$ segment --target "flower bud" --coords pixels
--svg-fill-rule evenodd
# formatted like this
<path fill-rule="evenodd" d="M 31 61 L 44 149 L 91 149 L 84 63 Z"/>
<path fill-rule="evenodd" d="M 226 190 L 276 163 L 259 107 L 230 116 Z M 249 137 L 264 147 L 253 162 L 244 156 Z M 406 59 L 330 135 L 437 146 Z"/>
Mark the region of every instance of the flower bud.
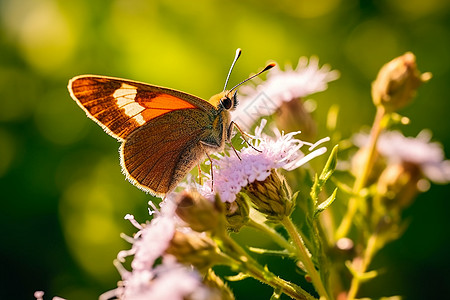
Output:
<path fill-rule="evenodd" d="M 313 118 L 311 114 L 311 109 L 307 109 L 307 105 L 299 98 L 295 98 L 288 102 L 283 102 L 280 106 L 276 115 L 276 119 L 277 127 L 285 131 L 285 132 L 300 131 L 302 132 L 302 136 L 304 140 L 311 141 L 315 139 L 317 135 L 317 124 Z"/>
<path fill-rule="evenodd" d="M 222 263 L 224 259 L 214 241 L 205 235 L 194 232 L 186 232 L 176 231 L 166 251 L 167 254 L 174 255 L 179 262 L 181 263 L 194 265 L 198 270 L 204 270 L 216 264 Z"/>
<path fill-rule="evenodd" d="M 367 162 L 368 148 L 363 146 L 354 155 L 351 160 L 351 173 L 356 177 L 361 176 L 364 166 Z M 385 159 L 375 150 L 374 157 L 373 156 L 374 164 L 369 172 L 366 185 L 368 186 L 374 183 L 380 175 L 382 171 L 386 165 Z"/>
<path fill-rule="evenodd" d="M 372 95 L 373 101 L 376 106 L 384 106 L 388 112 L 392 112 L 402 108 L 409 104 L 412 99 L 415 95 L 417 89 L 421 83 L 428 81 L 431 77 L 431 73 L 428 72 L 421 74 L 417 68 L 415 54 L 408 52 L 403 55 L 392 60 L 381 68 L 376 79 L 372 85 Z"/>
<path fill-rule="evenodd" d="M 176 214 L 184 221 L 195 231 L 202 232 L 216 229 L 220 225 L 220 221 L 223 217 L 222 208 L 218 206 L 221 204 L 220 201 L 212 202 L 207 199 L 194 190 L 190 192 L 183 192 L 177 201 Z"/>
<path fill-rule="evenodd" d="M 417 184 L 421 178 L 421 173 L 419 168 L 415 164 L 403 162 L 389 165 L 380 176 L 377 187 L 377 192 L 381 197 L 382 205 L 389 209 L 402 209 L 409 206 L 418 192 Z"/>
<path fill-rule="evenodd" d="M 294 207 L 292 199 L 291 191 L 284 177 L 279 174 L 276 170 L 272 170 L 271 174 L 263 181 L 254 181 L 244 188 L 252 203 L 257 210 L 266 215 L 267 219 L 273 221 L 279 221 L 292 213 Z"/>
<path fill-rule="evenodd" d="M 234 232 L 238 232 L 242 226 L 246 225 L 249 219 L 249 206 L 243 195 L 241 193 L 237 193 L 235 201 L 231 202 L 225 202 L 226 212 L 226 224 L 228 230 Z"/>

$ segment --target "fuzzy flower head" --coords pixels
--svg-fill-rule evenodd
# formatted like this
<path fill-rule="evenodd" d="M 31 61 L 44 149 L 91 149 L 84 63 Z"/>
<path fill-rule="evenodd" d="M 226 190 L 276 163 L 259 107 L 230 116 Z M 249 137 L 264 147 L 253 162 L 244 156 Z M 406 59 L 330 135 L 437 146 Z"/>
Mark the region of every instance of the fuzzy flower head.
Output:
<path fill-rule="evenodd" d="M 325 146 L 313 151 L 315 147 L 328 139 L 324 139 L 314 144 L 309 144 L 293 137 L 300 132 L 294 132 L 286 134 L 281 133 L 277 130 L 274 130 L 276 137 L 275 139 L 262 133 L 267 120 L 263 120 L 260 126 L 256 128 L 255 133 L 256 133 L 254 146 L 258 151 L 250 147 L 243 148 L 239 153 L 239 158 L 235 155 L 225 156 L 214 162 L 220 171 L 214 173 L 214 192 L 219 194 L 222 201 L 227 202 L 233 202 L 236 198 L 236 194 L 240 192 L 242 188 L 250 184 L 255 181 L 263 181 L 270 176 L 273 170 L 278 169 L 293 170 L 303 165 L 312 159 L 326 152 Z M 206 198 L 213 199 L 214 196 L 210 189 L 204 190 Z M 299 150 L 306 145 L 310 146 L 309 151 L 312 151 L 306 155 Z M 211 186 L 211 180 L 208 185 Z"/>
<path fill-rule="evenodd" d="M 114 297 L 120 299 L 209 299 L 219 299 L 217 290 L 209 288 L 203 283 L 199 272 L 190 266 L 186 266 L 190 261 L 180 261 L 173 248 L 183 251 L 184 258 L 195 257 L 195 253 L 186 252 L 195 245 L 199 248 L 192 250 L 205 251 L 200 236 L 188 228 L 183 226 L 183 222 L 175 216 L 175 194 L 169 194 L 160 210 L 153 206 L 151 213 L 155 215 L 151 222 L 141 225 L 130 215 L 125 216 L 139 231 L 132 237 L 125 237 L 132 245 L 131 249 L 119 252 L 115 264 L 122 278 L 118 288 L 103 294 L 99 299 L 110 299 Z M 126 258 L 132 256 L 131 270 L 127 270 L 123 265 Z M 196 259 L 204 264 L 204 259 L 200 258 Z M 208 248 L 214 248 L 211 243 Z"/>
<path fill-rule="evenodd" d="M 285 66 L 287 70 L 283 71 L 277 66 L 267 74 L 267 80 L 255 86 L 247 85 L 240 88 L 242 95 L 240 98 L 240 104 L 237 109 L 233 114 L 233 119 L 244 128 L 249 128 L 259 117 L 271 115 L 285 102 L 291 101 L 295 99 L 307 97 L 312 94 L 326 90 L 329 82 L 335 80 L 339 77 L 339 72 L 335 70 L 331 70 L 329 65 L 325 65 L 319 68 L 319 62 L 317 57 L 311 57 L 308 62 L 308 57 L 301 57 L 295 70 L 289 65 Z"/>
<path fill-rule="evenodd" d="M 155 216 L 150 223 L 142 225 L 137 222 L 132 215 L 126 215 L 125 218 L 131 222 L 133 226 L 140 230 L 132 237 L 127 237 L 127 239 L 132 245 L 132 249 L 120 251 L 118 255 L 118 261 L 123 262 L 127 256 L 134 256 L 132 267 L 135 271 L 148 270 L 152 268 L 156 260 L 164 254 L 170 243 L 175 233 L 176 228 L 180 221 L 175 216 L 175 206 L 171 194 L 168 198 L 163 204 L 160 211 L 150 201 L 149 204 L 153 206 L 153 210 L 150 211 L 150 215 L 155 214 Z"/>
<path fill-rule="evenodd" d="M 388 164 L 406 163 L 414 165 L 419 168 L 423 175 L 428 179 L 436 183 L 446 183 L 450 182 L 450 160 L 445 160 L 444 152 L 441 145 L 435 142 L 430 142 L 431 135 L 428 131 L 423 131 L 416 137 L 406 137 L 401 133 L 397 131 L 389 131 L 381 134 L 377 144 L 377 150 L 383 157 L 387 159 Z M 354 139 L 356 145 L 361 147 L 368 143 L 368 136 L 363 134 L 357 134 Z"/>
<path fill-rule="evenodd" d="M 116 296 L 119 299 L 131 299 L 135 300 L 154 299 L 172 299 L 176 300 L 193 299 L 212 299 L 214 292 L 203 284 L 200 274 L 195 270 L 172 261 L 165 260 L 162 264 L 150 270 L 142 270 L 138 271 L 134 270 L 132 272 L 124 271 L 121 272 L 123 285 L 117 289 L 103 294 L 99 299 L 109 299 Z"/>

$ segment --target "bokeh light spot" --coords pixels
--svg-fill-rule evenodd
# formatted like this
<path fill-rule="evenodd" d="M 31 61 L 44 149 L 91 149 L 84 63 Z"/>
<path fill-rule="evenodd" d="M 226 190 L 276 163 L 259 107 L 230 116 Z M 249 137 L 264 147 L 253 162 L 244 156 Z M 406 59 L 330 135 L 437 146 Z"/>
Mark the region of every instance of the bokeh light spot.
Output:
<path fill-rule="evenodd" d="M 51 0 L 43 0 L 41 1 L 10 1 L 2 7 L 6 10 L 2 13 L 6 16 L 6 26 L 10 30 L 10 34 L 17 36 L 19 43 L 19 48 L 22 53 L 24 58 L 28 63 L 39 71 L 47 73 L 56 71 L 71 58 L 76 42 L 68 23 L 57 3 Z"/>

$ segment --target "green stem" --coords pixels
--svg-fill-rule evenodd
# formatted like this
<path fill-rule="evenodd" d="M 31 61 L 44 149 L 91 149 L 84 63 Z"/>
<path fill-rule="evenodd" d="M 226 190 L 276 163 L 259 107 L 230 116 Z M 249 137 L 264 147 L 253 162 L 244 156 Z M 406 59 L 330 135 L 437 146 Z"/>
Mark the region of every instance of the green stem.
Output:
<path fill-rule="evenodd" d="M 260 223 L 250 219 L 247 225 L 267 234 L 276 243 L 282 248 L 287 250 L 291 253 L 295 253 L 296 251 L 294 247 L 282 236 L 272 228 L 263 223 Z"/>
<path fill-rule="evenodd" d="M 352 191 L 354 196 L 349 199 L 347 211 L 343 219 L 336 232 L 336 240 L 347 236 L 353 221 L 353 218 L 358 208 L 359 195 L 362 189 L 365 187 L 366 183 L 374 164 L 374 159 L 376 151 L 376 145 L 380 134 L 383 128 L 382 123 L 383 118 L 387 114 L 383 106 L 378 106 L 376 116 L 371 130 L 369 142 L 366 147 L 367 151 L 365 159 L 361 173 L 356 178 Z"/>
<path fill-rule="evenodd" d="M 284 293 L 294 299 L 303 300 L 316 300 L 314 297 L 300 287 L 290 282 L 284 280 L 272 273 L 266 268 L 263 267 L 250 256 L 249 256 L 245 250 L 225 233 L 226 234 L 221 234 L 219 238 L 220 242 L 225 249 L 221 249 L 225 252 L 238 263 L 240 270 L 258 280 L 269 285 L 275 289 Z"/>
<path fill-rule="evenodd" d="M 366 271 L 372 260 L 375 254 L 377 249 L 376 245 L 378 237 L 376 233 L 370 236 L 368 241 L 367 246 L 363 254 L 362 259 L 362 263 L 360 267 L 357 271 L 359 273 L 357 276 L 353 276 L 347 298 L 347 300 L 353 300 L 356 296 L 360 286 L 362 282 L 362 276 Z"/>
<path fill-rule="evenodd" d="M 302 237 L 289 217 L 285 217 L 281 222 L 286 229 L 289 234 L 294 242 L 295 247 L 296 246 L 299 259 L 303 264 L 308 274 L 311 278 L 313 284 L 320 297 L 326 299 L 331 299 L 322 282 L 319 274 L 315 268 L 314 264 L 311 259 L 309 252 L 304 244 Z"/>

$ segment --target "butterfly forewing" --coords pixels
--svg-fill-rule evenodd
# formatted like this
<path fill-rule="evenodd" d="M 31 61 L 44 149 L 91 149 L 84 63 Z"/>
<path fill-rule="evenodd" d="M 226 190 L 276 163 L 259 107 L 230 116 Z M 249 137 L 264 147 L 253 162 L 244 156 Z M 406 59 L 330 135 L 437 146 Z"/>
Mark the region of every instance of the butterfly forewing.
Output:
<path fill-rule="evenodd" d="M 88 116 L 102 126 L 107 133 L 122 141 L 132 132 L 143 125 L 147 122 L 174 110 L 191 109 L 198 109 L 207 111 L 215 108 L 207 102 L 199 98 L 179 91 L 132 81 L 110 77 L 89 75 L 84 75 L 73 78 L 69 83 L 69 90 L 73 99 L 84 109 Z"/>

